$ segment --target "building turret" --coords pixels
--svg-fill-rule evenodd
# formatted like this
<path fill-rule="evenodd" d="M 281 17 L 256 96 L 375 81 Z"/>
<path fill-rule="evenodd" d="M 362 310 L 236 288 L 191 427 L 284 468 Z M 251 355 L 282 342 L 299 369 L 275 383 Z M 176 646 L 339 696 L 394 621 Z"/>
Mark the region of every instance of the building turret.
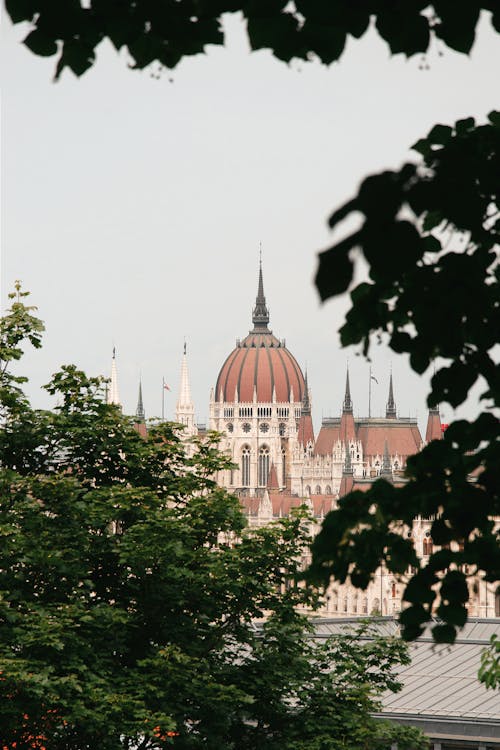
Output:
<path fill-rule="evenodd" d="M 343 497 L 352 491 L 354 483 L 354 473 L 351 458 L 350 447 L 347 441 L 345 443 L 345 455 L 339 491 L 339 497 Z"/>
<path fill-rule="evenodd" d="M 340 439 L 345 442 L 355 440 L 356 433 L 353 412 L 353 407 L 350 390 L 349 371 L 347 368 L 345 393 L 342 410 L 340 429 Z"/>
<path fill-rule="evenodd" d="M 114 346 L 113 348 L 112 359 L 111 372 L 111 376 L 109 389 L 107 392 L 107 403 L 116 405 L 121 407 L 118 385 L 117 369 L 116 364 L 116 351 Z"/>
<path fill-rule="evenodd" d="M 298 427 L 298 441 L 305 449 L 308 444 L 311 448 L 314 443 L 314 434 L 311 411 L 311 403 L 307 372 L 307 369 L 305 373 L 304 384 L 305 384 L 301 410 L 301 415 Z"/>
<path fill-rule="evenodd" d="M 393 385 L 392 370 L 390 374 L 389 388 L 389 392 L 388 399 L 386 407 L 386 418 L 391 419 L 396 419 L 397 416 L 396 411 L 396 407 L 393 390 Z"/>
<path fill-rule="evenodd" d="M 184 343 L 183 357 L 182 357 L 179 395 L 176 407 L 175 421 L 185 425 L 185 435 L 192 435 L 196 433 L 195 414 L 194 405 L 191 395 L 187 360 L 186 343 Z"/>
<path fill-rule="evenodd" d="M 138 399 L 136 411 L 136 417 L 138 422 L 145 422 L 145 412 L 143 404 L 142 387 L 142 383 L 140 380 L 139 385 Z"/>

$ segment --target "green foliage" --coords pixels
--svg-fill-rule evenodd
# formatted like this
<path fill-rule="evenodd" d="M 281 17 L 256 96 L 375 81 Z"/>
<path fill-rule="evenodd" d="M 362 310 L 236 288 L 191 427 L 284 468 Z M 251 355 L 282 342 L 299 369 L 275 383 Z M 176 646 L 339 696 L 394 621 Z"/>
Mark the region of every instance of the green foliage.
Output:
<path fill-rule="evenodd" d="M 32 314 L 36 308 L 24 305 L 23 300 L 28 293 L 22 291 L 21 282 L 15 281 L 15 291 L 8 295 L 9 299 L 13 300 L 9 314 L 1 318 L 0 323 L 0 419 L 5 419 L 7 412 L 14 413 L 24 408 L 25 402 L 20 385 L 27 381 L 25 377 L 11 373 L 8 368 L 13 362 L 17 361 L 22 357 L 23 351 L 21 344 L 26 341 L 36 348 L 41 347 L 41 335 L 44 329 L 43 323 Z"/>
<path fill-rule="evenodd" d="M 402 640 L 377 637 L 358 643 L 367 633 L 345 635 L 318 645 L 311 637 L 313 625 L 297 608 L 313 609 L 318 598 L 313 588 L 297 584 L 301 552 L 309 540 L 304 513 L 262 529 L 248 531 L 237 499 L 216 486 L 212 476 L 229 463 L 215 448 L 216 435 L 190 445 L 171 424 L 156 425 L 143 439 L 117 407 L 104 403 L 102 378 L 90 378 L 72 366 L 65 366 L 45 388 L 59 400 L 54 413 L 32 410 L 15 382 L 4 381 L 4 395 L 11 387 L 17 395 L 4 401 L 4 420 L 0 429 L 0 746 L 60 750 L 198 748 L 238 750 L 270 750 L 384 748 L 392 741 L 409 750 L 426 746 L 420 733 L 372 719 L 383 691 L 399 689 L 392 668 L 409 660 Z M 7 362 L 17 359 L 24 338 L 39 346 L 42 327 L 18 298 L 4 320 L 3 358 Z"/>
<path fill-rule="evenodd" d="M 453 50 L 468 54 L 473 46 L 476 27 L 481 9 L 491 11 L 493 28 L 500 30 L 500 11 L 496 0 L 435 0 L 430 3 L 425 0 L 411 0 L 399 5 L 391 0 L 297 0 L 293 4 L 283 0 L 180 0 L 176 2 L 137 1 L 91 0 L 85 4 L 75 0 L 56 5 L 35 0 L 5 0 L 6 9 L 14 23 L 29 21 L 33 27 L 23 42 L 34 53 L 41 56 L 57 56 L 56 79 L 66 67 L 79 77 L 95 63 L 97 47 L 106 37 L 118 51 L 126 47 L 132 67 L 142 69 L 154 63 L 172 69 L 186 56 L 204 52 L 206 45 L 223 45 L 225 40 L 222 25 L 222 14 L 241 12 L 246 22 L 249 42 L 252 50 L 269 49 L 276 58 L 288 62 L 293 59 L 309 60 L 315 58 L 328 65 L 341 57 L 349 36 L 358 40 L 365 34 L 373 21 L 378 34 L 387 43 L 392 54 L 403 53 L 408 57 L 418 53 L 426 53 L 434 37 Z"/>
<path fill-rule="evenodd" d="M 463 403 L 476 381 L 487 385 L 481 396 L 488 409 L 500 406 L 500 366 L 492 359 L 500 328 L 500 310 L 498 248 L 500 237 L 499 177 L 500 173 L 500 114 L 492 111 L 487 124 L 477 126 L 473 118 L 458 121 L 454 126 L 437 125 L 413 147 L 424 157 L 420 165 L 405 164 L 398 172 L 387 172 L 365 178 L 356 197 L 329 218 L 333 228 L 354 210 L 362 213 L 364 222 L 358 231 L 321 254 L 316 283 L 323 299 L 346 290 L 352 278 L 356 247 L 368 262 L 370 279 L 350 291 L 352 304 L 340 333 L 343 345 L 358 344 L 368 354 L 371 334 L 385 335 L 392 350 L 409 354 L 412 369 L 422 374 L 432 362 L 441 361 L 432 378 L 429 406 L 447 401 L 453 408 Z M 354 585 L 365 587 L 382 560 L 389 571 L 401 575 L 410 565 L 418 569 L 407 585 L 403 598 L 411 605 L 400 615 L 405 637 L 418 637 L 433 608 L 445 624 L 433 626 L 435 640 L 451 642 L 466 619 L 467 589 L 465 567 L 471 575 L 480 572 L 489 583 L 500 580 L 499 530 L 492 519 L 500 514 L 500 426 L 497 417 L 487 409 L 472 422 L 458 420 L 449 426 L 442 441 L 433 441 L 407 463 L 407 484 L 397 489 L 379 479 L 367 493 L 353 493 L 341 499 L 339 510 L 329 515 L 313 545 L 313 577 L 327 581 L 331 574 L 343 582 L 349 574 Z M 434 519 L 430 531 L 436 546 L 453 548 L 436 550 L 423 568 L 410 543 L 395 531 L 410 526 L 416 516 Z"/>
<path fill-rule="evenodd" d="M 490 641 L 490 645 L 483 651 L 481 657 L 481 666 L 479 672 L 479 679 L 487 688 L 496 689 L 500 689 L 500 639 L 496 634 L 492 634 Z"/>

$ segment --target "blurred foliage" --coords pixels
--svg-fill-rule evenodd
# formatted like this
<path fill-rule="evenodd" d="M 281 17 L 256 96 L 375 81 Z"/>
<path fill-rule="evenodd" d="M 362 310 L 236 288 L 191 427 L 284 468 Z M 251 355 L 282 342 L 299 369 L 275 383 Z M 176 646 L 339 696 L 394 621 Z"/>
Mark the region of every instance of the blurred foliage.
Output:
<path fill-rule="evenodd" d="M 23 42 L 36 55 L 57 57 L 55 77 L 59 77 L 66 67 L 79 77 L 95 63 L 97 46 L 107 38 L 117 50 L 126 49 L 131 67 L 142 69 L 154 63 L 172 70 L 184 57 L 204 52 L 207 45 L 223 45 L 225 41 L 222 20 L 224 13 L 242 13 L 251 50 L 269 49 L 276 58 L 285 61 L 318 59 L 327 65 L 340 58 L 349 37 L 359 39 L 366 33 L 372 23 L 393 54 L 402 53 L 408 56 L 426 52 L 434 38 L 455 51 L 469 53 L 474 43 L 476 27 L 481 10 L 491 11 L 491 23 L 500 32 L 500 8 L 496 0 L 434 0 L 406 0 L 404 4 L 391 0 L 256 0 L 89 0 L 65 0 L 64 4 L 43 0 L 5 0 L 7 12 L 14 23 L 26 21 L 33 26 Z"/>
<path fill-rule="evenodd" d="M 406 645 L 398 638 L 382 638 L 367 629 L 316 643 L 311 622 L 300 610 L 313 611 L 318 600 L 314 589 L 297 583 L 303 549 L 309 539 L 304 512 L 259 530 L 248 531 L 238 500 L 216 485 L 213 475 L 230 464 L 216 449 L 216 434 L 192 443 L 182 438 L 179 425 L 152 424 L 145 439 L 117 406 L 105 404 L 103 380 L 86 376 L 74 366 L 64 366 L 45 387 L 58 401 L 54 411 L 33 410 L 6 365 L 1 370 L 2 417 L 0 437 L 0 748 L 40 750 L 108 750 L 178 748 L 292 750 L 383 748 L 396 741 L 400 748 L 423 750 L 427 743 L 418 731 L 374 719 L 383 691 L 400 689 L 393 668 L 409 661 Z M 2 361 L 19 360 L 24 341 L 39 346 L 43 325 L 24 304 L 20 286 L 2 324 Z"/>
<path fill-rule="evenodd" d="M 455 408 L 464 402 L 476 382 L 482 389 L 483 412 L 473 421 L 453 421 L 441 440 L 433 441 L 407 462 L 407 483 L 397 488 L 379 479 L 366 494 L 356 491 L 341 499 L 338 510 L 326 517 L 321 534 L 314 540 L 311 576 L 326 582 L 331 576 L 366 588 L 382 560 L 387 570 L 401 577 L 412 565 L 416 570 L 406 587 L 404 599 L 409 605 L 399 616 L 406 639 L 417 637 L 434 612 L 441 621 L 433 627 L 435 641 L 454 641 L 457 629 L 466 622 L 469 595 L 466 578 L 479 573 L 488 583 L 500 581 L 500 555 L 498 519 L 500 515 L 500 426 L 495 411 L 500 405 L 500 368 L 493 358 L 500 330 L 499 262 L 500 218 L 500 114 L 492 111 L 486 124 L 477 125 L 473 118 L 458 121 L 454 126 L 437 125 L 413 147 L 424 158 L 419 165 L 406 164 L 398 171 L 370 176 L 363 181 L 357 196 L 329 217 L 332 229 L 353 212 L 361 216 L 360 228 L 321 254 L 316 281 L 322 299 L 347 291 L 351 283 L 357 251 L 369 263 L 369 281 L 357 285 L 350 293 L 352 304 L 340 333 L 342 345 L 360 345 L 367 355 L 372 334 L 385 338 L 393 352 L 409 354 L 411 367 L 420 375 L 434 362 L 436 366 L 427 403 L 432 407 L 444 402 Z M 415 553 L 411 540 L 402 537 L 401 528 L 411 529 L 414 517 L 431 518 L 434 552 L 424 565 Z"/>
<path fill-rule="evenodd" d="M 479 679 L 484 683 L 487 688 L 496 689 L 500 689 L 500 638 L 495 634 L 491 636 L 489 646 L 483 650 L 481 657 L 481 666 L 479 672 Z"/>

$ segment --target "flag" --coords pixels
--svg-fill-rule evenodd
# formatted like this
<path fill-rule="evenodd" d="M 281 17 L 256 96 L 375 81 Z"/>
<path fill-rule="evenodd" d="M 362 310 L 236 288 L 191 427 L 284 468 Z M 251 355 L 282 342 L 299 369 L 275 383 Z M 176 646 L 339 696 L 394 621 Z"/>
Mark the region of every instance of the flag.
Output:
<path fill-rule="evenodd" d="M 165 383 L 163 385 L 164 389 L 170 391 L 171 389 L 169 385 Z"/>
<path fill-rule="evenodd" d="M 374 377 L 376 376 L 371 375 L 371 379 L 375 381 L 378 385 L 378 380 Z"/>

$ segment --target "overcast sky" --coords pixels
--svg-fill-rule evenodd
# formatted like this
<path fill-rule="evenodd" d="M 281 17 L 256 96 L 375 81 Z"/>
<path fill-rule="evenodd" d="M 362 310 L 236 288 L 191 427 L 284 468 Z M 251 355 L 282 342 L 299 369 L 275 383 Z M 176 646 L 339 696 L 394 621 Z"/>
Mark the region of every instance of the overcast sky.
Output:
<path fill-rule="evenodd" d="M 387 46 L 373 33 L 350 43 L 340 62 L 328 68 L 316 63 L 284 65 L 265 51 L 249 54 L 239 17 L 226 19 L 228 45 L 182 62 L 176 70 L 154 78 L 149 71 L 136 72 L 105 43 L 99 48 L 98 63 L 79 80 L 68 72 L 53 84 L 54 60 L 36 57 L 20 43 L 27 29 L 12 26 L 4 13 L 1 34 L 2 103 L 2 308 L 16 278 L 22 280 L 47 327 L 42 351 L 27 354 L 22 371 L 31 378 L 27 390 L 36 407 L 51 403 L 39 388 L 62 363 L 75 363 L 91 374 L 109 374 L 112 346 L 116 346 L 121 398 L 126 412 L 134 412 L 140 374 L 147 416 L 160 415 L 162 376 L 172 387 L 165 404 L 167 417 L 174 414 L 184 336 L 187 341 L 192 390 L 199 422 L 207 418 L 209 393 L 226 356 L 249 329 L 257 284 L 259 246 L 262 242 L 265 290 L 273 329 L 309 373 L 316 430 L 322 415 L 338 415 L 343 395 L 346 363 L 349 359 L 355 415 L 366 415 L 368 404 L 368 365 L 353 351 L 340 350 L 337 333 L 346 305 L 345 299 L 321 305 L 313 284 L 317 252 L 333 242 L 325 221 L 331 211 L 352 196 L 364 175 L 417 158 L 408 148 L 437 122 L 451 123 L 470 114 L 482 121 L 497 103 L 500 45 L 485 16 L 470 58 L 435 46 L 422 67 L 422 58 L 390 57 Z M 379 383 L 372 390 L 372 415 L 384 414 L 389 370 L 392 364 L 398 413 L 425 421 L 427 381 L 412 374 L 406 359 L 375 345 L 372 366 Z M 454 417 L 450 408 L 443 408 L 445 422 Z M 477 407 L 474 398 L 465 413 L 473 415 Z"/>

